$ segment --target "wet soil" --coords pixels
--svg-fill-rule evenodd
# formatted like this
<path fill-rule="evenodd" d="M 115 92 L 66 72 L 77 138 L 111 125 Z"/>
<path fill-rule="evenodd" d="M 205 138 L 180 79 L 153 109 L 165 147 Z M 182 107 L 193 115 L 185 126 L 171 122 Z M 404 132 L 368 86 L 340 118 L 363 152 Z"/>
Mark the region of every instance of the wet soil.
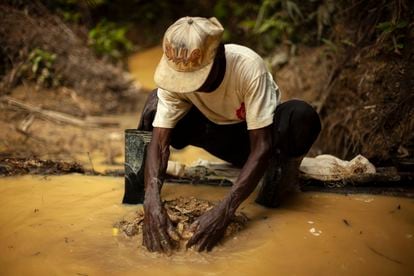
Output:
<path fill-rule="evenodd" d="M 51 175 L 73 173 L 85 173 L 85 169 L 77 162 L 71 162 L 57 161 L 47 160 L 16 158 L 0 158 L 0 176 L 22 175 L 25 174 L 36 174 Z"/>
<path fill-rule="evenodd" d="M 197 218 L 215 206 L 214 202 L 193 197 L 177 197 L 179 198 L 164 201 L 164 206 L 168 215 L 171 220 L 176 231 L 179 235 L 180 239 L 178 242 L 176 249 L 184 249 L 187 242 L 192 236 L 193 234 L 190 227 Z M 142 229 L 144 218 L 144 214 L 143 210 L 138 210 L 132 218 L 122 220 L 114 225 L 115 229 L 119 229 L 130 238 L 138 234 L 142 241 Z M 242 212 L 238 212 L 232 219 L 226 230 L 225 237 L 228 238 L 235 235 L 244 228 L 249 218 Z"/>

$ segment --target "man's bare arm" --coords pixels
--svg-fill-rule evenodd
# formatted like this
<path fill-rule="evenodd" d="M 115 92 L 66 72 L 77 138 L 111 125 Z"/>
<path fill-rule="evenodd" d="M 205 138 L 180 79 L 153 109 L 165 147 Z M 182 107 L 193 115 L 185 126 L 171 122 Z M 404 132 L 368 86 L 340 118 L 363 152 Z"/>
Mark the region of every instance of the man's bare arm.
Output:
<path fill-rule="evenodd" d="M 239 205 L 252 193 L 266 169 L 270 158 L 272 142 L 271 131 L 271 126 L 263 128 L 249 131 L 251 153 L 248 158 L 230 192 L 221 203 L 200 217 L 193 226 L 195 233 L 187 244 L 187 248 L 196 245 L 199 251 L 207 250 L 211 250 L 215 245 L 224 235 L 226 228 Z"/>
<path fill-rule="evenodd" d="M 250 145 L 251 152 L 245 164 L 242 169 L 238 178 L 225 200 L 228 206 L 230 213 L 234 214 L 235 211 L 239 206 L 254 190 L 267 168 L 271 154 L 272 140 L 270 127 L 258 129 L 249 131 Z"/>
<path fill-rule="evenodd" d="M 148 201 L 160 201 L 160 192 L 164 178 L 168 163 L 169 154 L 170 138 L 172 129 L 166 128 L 160 128 L 154 127 L 152 134 L 152 138 L 150 143 L 148 147 L 147 156 L 145 164 L 145 200 Z"/>
<path fill-rule="evenodd" d="M 144 211 L 143 238 L 143 243 L 149 251 L 165 252 L 169 253 L 174 246 L 174 240 L 178 240 L 179 238 L 162 204 L 160 194 L 166 170 L 168 163 L 170 139 L 172 129 L 162 128 L 154 128 L 152 139 L 149 145 L 147 155 L 145 169 L 145 188 Z"/>

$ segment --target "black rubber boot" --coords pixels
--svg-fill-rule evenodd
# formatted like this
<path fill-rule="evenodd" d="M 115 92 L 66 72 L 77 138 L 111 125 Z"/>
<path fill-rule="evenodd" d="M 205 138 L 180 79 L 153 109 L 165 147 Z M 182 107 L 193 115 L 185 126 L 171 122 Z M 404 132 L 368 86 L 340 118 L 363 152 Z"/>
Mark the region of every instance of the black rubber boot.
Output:
<path fill-rule="evenodd" d="M 255 201 L 259 204 L 271 208 L 276 208 L 290 195 L 299 191 L 299 186 L 298 179 L 300 162 L 303 160 L 303 156 L 295 158 L 290 158 L 284 157 L 278 150 L 271 160 L 268 168 L 264 175 L 258 196 Z"/>

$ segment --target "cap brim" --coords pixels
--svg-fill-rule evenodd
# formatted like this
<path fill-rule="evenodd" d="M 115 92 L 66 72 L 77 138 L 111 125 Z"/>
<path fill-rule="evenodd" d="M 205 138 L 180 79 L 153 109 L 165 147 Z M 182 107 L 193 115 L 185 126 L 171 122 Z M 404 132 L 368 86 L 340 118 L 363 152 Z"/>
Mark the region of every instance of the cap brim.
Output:
<path fill-rule="evenodd" d="M 197 91 L 205 82 L 209 74 L 214 62 L 212 62 L 204 67 L 196 71 L 192 72 L 183 72 L 177 71 L 173 69 L 168 65 L 167 61 L 167 57 L 163 55 L 156 69 L 154 76 L 154 80 L 157 86 L 168 91 L 181 93 L 185 93 Z"/>

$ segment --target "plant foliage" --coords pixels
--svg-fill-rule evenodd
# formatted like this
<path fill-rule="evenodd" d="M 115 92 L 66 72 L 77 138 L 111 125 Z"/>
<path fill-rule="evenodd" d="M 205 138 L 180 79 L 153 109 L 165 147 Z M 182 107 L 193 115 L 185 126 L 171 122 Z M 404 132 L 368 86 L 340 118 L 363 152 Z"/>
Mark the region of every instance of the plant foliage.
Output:
<path fill-rule="evenodd" d="M 118 59 L 133 49 L 133 45 L 131 41 L 126 38 L 126 33 L 129 27 L 125 26 L 119 25 L 113 22 L 110 22 L 106 20 L 101 20 L 95 27 L 90 30 L 88 35 L 89 43 L 99 56 L 103 56 L 106 55 L 114 59 Z"/>
<path fill-rule="evenodd" d="M 26 61 L 24 62 L 19 71 L 19 74 L 35 81 L 38 86 L 44 86 L 48 87 L 57 86 L 60 84 L 60 77 L 55 71 L 53 66 L 57 57 L 56 54 L 50 52 L 39 48 L 35 48 L 30 52 Z"/>

